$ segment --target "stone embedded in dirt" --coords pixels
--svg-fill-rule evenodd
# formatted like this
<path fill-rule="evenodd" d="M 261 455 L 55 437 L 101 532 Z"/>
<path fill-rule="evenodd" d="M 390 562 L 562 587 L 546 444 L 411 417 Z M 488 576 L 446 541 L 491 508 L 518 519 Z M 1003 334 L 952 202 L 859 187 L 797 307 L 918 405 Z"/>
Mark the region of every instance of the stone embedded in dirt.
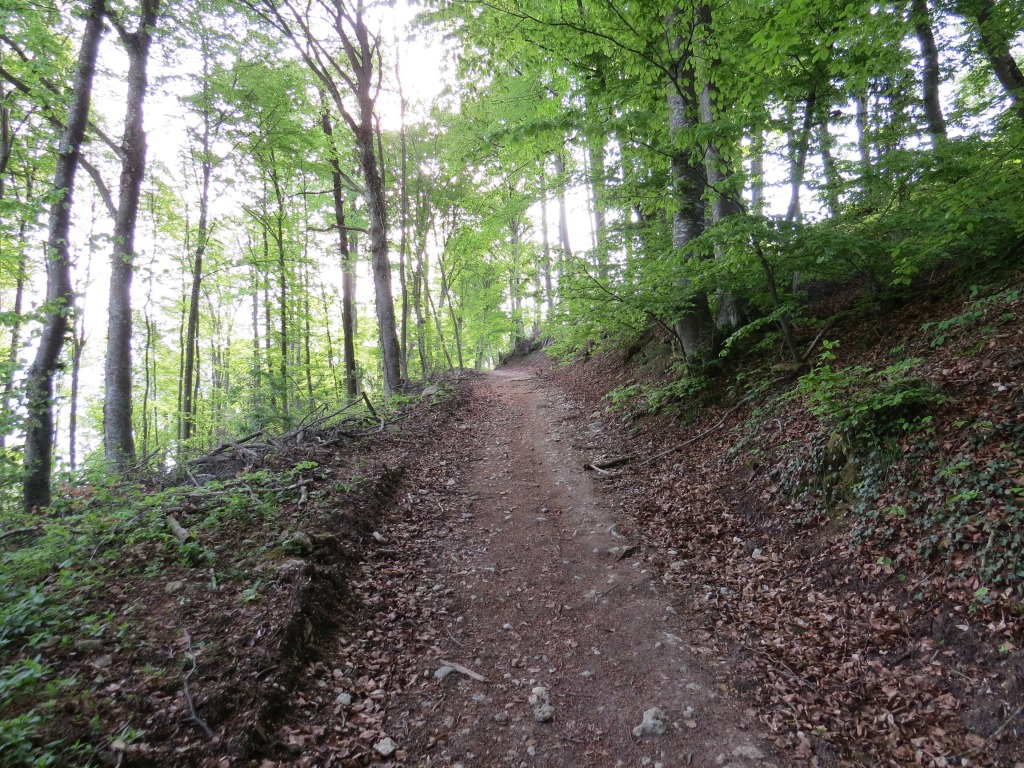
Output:
<path fill-rule="evenodd" d="M 385 737 L 376 743 L 374 746 L 375 751 L 384 758 L 389 758 L 397 751 L 398 747 L 397 743 L 389 737 Z"/>
<path fill-rule="evenodd" d="M 502 628 L 503 629 L 507 631 L 509 631 L 513 629 L 513 625 L 509 623 L 505 623 Z"/>
<path fill-rule="evenodd" d="M 287 538 L 283 543 L 283 547 L 287 552 L 298 555 L 305 555 L 311 553 L 313 548 L 313 542 L 309 535 L 302 531 L 296 531 Z"/>
<path fill-rule="evenodd" d="M 659 708 L 654 707 L 649 709 L 644 712 L 641 724 L 634 728 L 632 732 L 635 737 L 639 738 L 651 735 L 663 735 L 666 731 L 666 723 L 667 715 Z"/>
<path fill-rule="evenodd" d="M 174 580 L 167 583 L 165 587 L 165 592 L 168 594 L 174 594 L 180 591 L 184 586 L 184 582 L 178 580 Z"/>
<path fill-rule="evenodd" d="M 439 392 L 439 385 L 432 385 L 423 389 L 421 393 L 422 397 L 429 397 L 434 395 Z"/>
<path fill-rule="evenodd" d="M 507 725 L 509 721 L 508 713 L 502 712 L 495 713 L 494 717 L 494 721 L 500 725 Z"/>
<path fill-rule="evenodd" d="M 535 718 L 538 722 L 545 723 L 552 721 L 554 719 L 555 709 L 550 703 L 545 703 L 538 706 L 534 709 L 534 714 Z"/>
<path fill-rule="evenodd" d="M 455 671 L 451 666 L 444 665 L 439 668 L 434 672 L 434 676 L 437 680 L 441 681 L 445 679 Z"/>
<path fill-rule="evenodd" d="M 372 534 L 372 538 L 379 543 L 386 543 L 386 538 L 379 532 L 375 530 Z"/>
<path fill-rule="evenodd" d="M 353 698 L 351 694 L 346 692 L 343 692 L 338 694 L 334 701 L 335 705 L 338 705 L 346 707 L 352 705 Z"/>
<path fill-rule="evenodd" d="M 103 641 L 98 638 L 85 638 L 75 642 L 75 650 L 81 652 L 96 652 L 103 649 Z"/>
<path fill-rule="evenodd" d="M 99 657 L 94 660 L 93 663 L 94 666 L 101 669 L 109 667 L 113 664 L 113 657 L 108 654 Z"/>
<path fill-rule="evenodd" d="M 765 760 L 765 754 L 760 750 L 753 746 L 744 745 L 735 748 L 732 752 L 732 757 L 743 758 L 753 760 Z"/>
<path fill-rule="evenodd" d="M 280 564 L 277 569 L 278 576 L 289 574 L 304 569 L 307 564 L 305 560 L 299 559 L 289 559 Z"/>

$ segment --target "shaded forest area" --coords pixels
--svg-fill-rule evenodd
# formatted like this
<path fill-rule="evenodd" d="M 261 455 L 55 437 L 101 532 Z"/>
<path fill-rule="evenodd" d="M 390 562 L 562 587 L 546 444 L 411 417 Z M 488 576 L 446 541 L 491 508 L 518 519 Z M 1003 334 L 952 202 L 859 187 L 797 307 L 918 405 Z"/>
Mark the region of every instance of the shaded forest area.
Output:
<path fill-rule="evenodd" d="M 641 437 L 656 429 L 675 430 L 732 448 L 718 459 L 760 495 L 767 528 L 812 532 L 822 551 L 856 552 L 865 591 L 885 584 L 885 606 L 925 605 L 907 627 L 929 615 L 937 655 L 948 642 L 989 670 L 1018 663 L 1024 470 L 1020 321 L 1024 212 L 1024 2 L 985 0 L 666 2 L 427 2 L 416 17 L 381 4 L 247 0 L 0 2 L 0 380 L 5 405 L 0 413 L 0 753 L 6 765 L 86 764 L 145 741 L 137 724 L 107 722 L 99 707 L 64 713 L 61 702 L 98 688 L 110 641 L 145 636 L 138 600 L 102 604 L 122 578 L 168 592 L 181 568 L 209 574 L 212 595 L 283 612 L 267 626 L 289 626 L 287 572 L 318 556 L 340 584 L 373 528 L 307 534 L 305 513 L 343 505 L 369 509 L 459 403 L 458 387 L 422 388 L 543 337 L 549 354 L 592 373 L 576 394 Z M 779 732 L 825 732 L 853 745 L 867 724 L 828 714 L 862 702 L 803 702 L 807 680 L 842 677 L 846 656 L 805 673 L 791 636 L 766 653 L 788 713 L 780 716 L 766 693 L 764 722 Z M 694 521 L 725 532 L 687 502 L 686 447 L 666 454 L 637 442 L 636 452 L 594 459 L 594 472 L 617 475 L 667 463 L 678 476 L 651 477 L 650 546 L 690 551 Z M 935 733 L 890 764 L 986 764 L 986 749 L 1016 733 L 1018 693 L 990 703 L 954 748 Z M 409 88 L 421 60 L 412 35 L 448 47 L 450 79 L 430 102 Z M 183 676 L 168 673 L 143 639 L 138 660 L 176 696 Z M 218 719 L 189 696 L 184 668 L 190 727 L 201 733 Z M 177 631 L 171 665 L 196 663 L 190 635 Z M 739 605 L 722 626 L 767 631 Z M 742 561 L 727 545 L 706 568 Z M 969 680 L 997 678 L 961 667 Z"/>

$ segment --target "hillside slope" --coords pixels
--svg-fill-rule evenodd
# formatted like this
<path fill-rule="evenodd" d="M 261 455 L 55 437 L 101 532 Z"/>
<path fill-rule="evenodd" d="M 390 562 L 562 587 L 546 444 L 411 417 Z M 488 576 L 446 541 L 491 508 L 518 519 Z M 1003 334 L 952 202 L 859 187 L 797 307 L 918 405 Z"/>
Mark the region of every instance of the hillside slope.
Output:
<path fill-rule="evenodd" d="M 737 691 L 757 702 L 763 721 L 784 746 L 823 765 L 1016 765 L 1024 756 L 1018 736 L 1024 710 L 1022 521 L 1024 509 L 1024 342 L 1020 272 L 1007 285 L 938 294 L 883 313 L 855 312 L 829 330 L 813 370 L 797 371 L 770 362 L 707 382 L 666 379 L 661 349 L 653 345 L 555 367 L 536 355 L 513 364 L 547 371 L 596 420 L 618 432 L 614 447 L 594 444 L 593 467 L 611 487 L 630 498 L 629 511 L 661 564 L 663 580 L 678 590 L 680 606 L 711 652 L 729 661 Z"/>

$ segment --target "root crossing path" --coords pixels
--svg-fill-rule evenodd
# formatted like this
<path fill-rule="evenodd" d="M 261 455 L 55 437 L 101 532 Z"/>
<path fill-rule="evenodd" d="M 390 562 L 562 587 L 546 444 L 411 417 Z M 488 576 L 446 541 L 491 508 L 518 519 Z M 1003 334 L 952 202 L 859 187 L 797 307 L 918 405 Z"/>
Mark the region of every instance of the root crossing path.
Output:
<path fill-rule="evenodd" d="M 672 603 L 686 596 L 667 592 L 615 501 L 582 467 L 586 457 L 573 446 L 601 444 L 600 425 L 580 416 L 555 387 L 529 371 L 500 371 L 469 379 L 471 395 L 450 432 L 412 474 L 400 506 L 383 529 L 385 558 L 371 556 L 355 589 L 377 626 L 339 639 L 337 650 L 315 666 L 299 704 L 330 700 L 349 731 L 362 729 L 363 749 L 358 761 L 337 760 L 338 765 L 379 762 L 413 766 L 723 766 L 768 768 L 785 764 L 759 729 L 752 709 L 726 694 L 722 662 L 712 660 L 677 619 Z M 323 730 L 339 732 L 338 723 L 327 718 Z M 322 751 L 312 764 L 331 764 Z"/>

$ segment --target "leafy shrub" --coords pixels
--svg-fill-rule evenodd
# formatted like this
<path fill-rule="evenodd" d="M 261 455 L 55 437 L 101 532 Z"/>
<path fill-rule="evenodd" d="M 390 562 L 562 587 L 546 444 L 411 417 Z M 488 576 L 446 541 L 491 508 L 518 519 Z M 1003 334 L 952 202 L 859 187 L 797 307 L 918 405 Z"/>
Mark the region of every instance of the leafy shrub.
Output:
<path fill-rule="evenodd" d="M 876 372 L 863 365 L 836 369 L 832 365 L 838 343 L 826 340 L 817 366 L 798 380 L 796 393 L 803 396 L 810 410 L 828 428 L 843 435 L 852 443 L 879 444 L 884 438 L 907 433 L 926 427 L 931 420 L 924 412 L 930 406 L 944 402 L 945 398 L 928 379 L 910 374 L 921 359 L 907 358 Z"/>

